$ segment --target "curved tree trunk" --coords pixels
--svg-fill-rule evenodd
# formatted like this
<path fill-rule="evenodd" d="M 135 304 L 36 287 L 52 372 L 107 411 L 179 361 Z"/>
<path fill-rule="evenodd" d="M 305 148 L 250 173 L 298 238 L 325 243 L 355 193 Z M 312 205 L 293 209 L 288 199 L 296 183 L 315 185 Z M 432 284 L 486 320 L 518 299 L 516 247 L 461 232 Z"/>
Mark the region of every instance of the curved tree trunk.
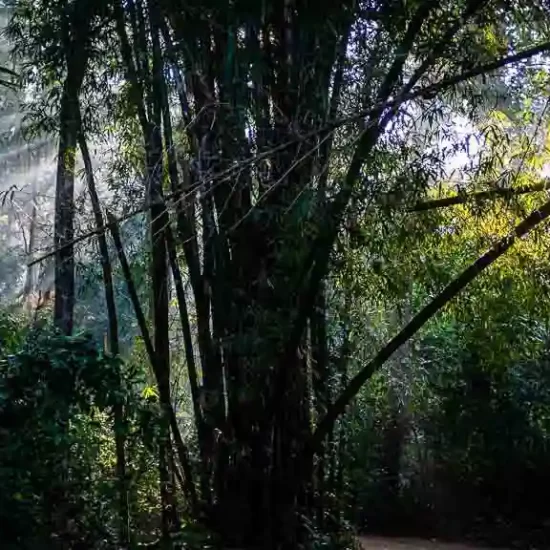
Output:
<path fill-rule="evenodd" d="M 78 141 L 84 163 L 88 188 L 98 234 L 98 240 L 108 318 L 108 344 L 107 351 L 116 358 L 119 354 L 118 320 L 114 290 L 112 268 L 105 231 L 105 224 L 93 173 L 93 167 L 85 136 L 80 126 L 78 134 Z M 128 548 L 130 544 L 130 533 L 128 493 L 128 487 L 126 470 L 125 431 L 125 422 L 124 407 L 122 403 L 117 403 L 114 407 L 114 431 L 116 454 L 116 471 L 118 483 L 119 500 L 118 504 L 119 520 L 119 544 L 124 548 Z M 119 376 L 119 387 L 121 384 L 121 377 Z"/>

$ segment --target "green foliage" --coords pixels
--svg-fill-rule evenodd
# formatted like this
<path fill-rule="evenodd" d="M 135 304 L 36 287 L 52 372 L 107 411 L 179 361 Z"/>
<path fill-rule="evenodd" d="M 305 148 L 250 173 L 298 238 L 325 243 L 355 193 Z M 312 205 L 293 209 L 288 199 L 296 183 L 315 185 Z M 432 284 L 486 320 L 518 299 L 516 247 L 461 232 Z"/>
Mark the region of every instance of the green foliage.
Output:
<path fill-rule="evenodd" d="M 406 366 L 413 383 L 404 402 L 405 393 L 396 391 L 395 382 L 384 373 L 377 377 L 355 407 L 350 428 L 351 447 L 350 488 L 354 505 L 354 521 L 373 531 L 419 535 L 485 538 L 496 544 L 509 544 L 510 539 L 537 542 L 548 519 L 546 511 L 538 505 L 546 494 L 549 482 L 544 465 L 550 460 L 550 406 L 548 354 L 543 348 L 533 359 L 501 356 L 498 364 L 486 356 L 487 347 L 482 337 L 465 339 L 464 331 L 446 329 L 440 325 L 420 340 Z"/>
<path fill-rule="evenodd" d="M 371 530 L 407 534 L 485 539 L 498 545 L 542 543 L 548 520 L 547 511 L 539 506 L 550 485 L 544 464 L 550 460 L 550 406 L 548 354 L 548 285 L 547 230 L 542 230 L 530 240 L 522 241 L 514 251 L 471 285 L 468 291 L 452 304 L 387 365 L 387 370 L 374 377 L 351 411 L 348 483 L 354 508 L 353 520 Z M 360 296 L 367 287 L 373 296 L 365 299 L 367 306 L 385 298 L 396 310 L 381 317 L 369 313 L 367 323 L 379 328 L 362 334 L 361 348 L 403 325 L 412 311 L 419 309 L 443 285 L 518 220 L 517 209 L 533 207 L 540 198 L 518 198 L 511 205 L 479 211 L 476 206 L 459 206 L 396 222 L 405 224 L 383 241 L 372 224 L 369 228 L 380 241 L 381 265 L 377 267 L 353 256 L 349 262 L 358 275 Z"/>
<path fill-rule="evenodd" d="M 132 397 L 135 384 L 140 382 L 135 373 L 125 377 L 120 360 L 101 355 L 92 340 L 87 336 L 61 337 L 46 331 L 31 331 L 27 337 L 9 336 L 16 327 L 12 325 L 3 330 L 5 342 L 11 344 L 10 355 L 3 354 L 0 376 L 0 482 L 3 488 L 0 499 L 2 541 L 5 548 L 76 548 L 78 544 L 91 548 L 106 548 L 115 545 L 116 490 L 112 411 L 115 404 L 123 404 L 127 415 L 128 448 L 133 453 L 128 472 L 134 501 L 141 506 L 144 497 L 139 495 L 151 464 L 150 456 L 155 447 L 144 447 L 155 431 L 156 404 Z"/>
<path fill-rule="evenodd" d="M 100 381 L 105 374 L 109 378 L 117 367 L 109 361 L 102 360 L 91 342 L 81 338 L 62 340 L 51 335 L 33 334 L 18 353 L 3 360 L 2 368 L 0 416 L 2 429 L 1 451 L 3 492 L 1 509 L 4 540 L 15 547 L 31 547 L 42 544 L 55 548 L 55 537 L 85 537 L 89 528 L 97 536 L 104 519 L 95 509 L 98 524 L 94 526 L 72 525 L 72 532 L 63 532 L 69 521 L 82 522 L 87 495 L 93 492 L 89 469 L 99 451 L 99 434 L 91 430 L 94 423 L 92 413 L 97 398 L 100 411 L 110 397 Z"/>
<path fill-rule="evenodd" d="M 25 324 L 21 315 L 17 313 L 10 313 L 3 311 L 0 314 L 0 357 L 6 358 L 5 357 L 18 351 L 25 340 L 29 329 Z"/>

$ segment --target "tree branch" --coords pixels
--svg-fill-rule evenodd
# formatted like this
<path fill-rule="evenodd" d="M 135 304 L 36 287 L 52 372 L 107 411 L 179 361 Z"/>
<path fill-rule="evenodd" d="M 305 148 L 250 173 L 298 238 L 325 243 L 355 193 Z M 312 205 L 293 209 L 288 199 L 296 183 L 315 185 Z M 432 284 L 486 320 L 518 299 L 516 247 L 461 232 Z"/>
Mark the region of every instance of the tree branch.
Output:
<path fill-rule="evenodd" d="M 196 187 L 205 183 L 224 181 L 247 166 L 252 165 L 294 145 L 308 140 L 320 134 L 325 133 L 367 117 L 382 113 L 384 109 L 399 106 L 408 101 L 421 98 L 429 99 L 441 92 L 465 81 L 532 57 L 550 50 L 550 40 L 517 53 L 477 67 L 471 70 L 416 89 L 406 94 L 400 95 L 394 99 L 359 112 L 353 115 L 337 119 L 317 129 L 289 140 L 217 173 L 203 181 L 199 182 Z M 27 264 L 29 266 L 39 263 L 56 254 L 60 249 L 78 244 L 99 233 L 96 229 L 82 235 L 67 243 L 49 252 Z M 139 208 L 118 219 L 119 223 L 127 220 L 144 211 L 149 206 Z M 166 199 L 173 198 L 174 194 L 166 195 Z M 106 229 L 111 229 L 110 224 L 106 224 Z"/>
<path fill-rule="evenodd" d="M 406 210 L 412 212 L 428 211 L 429 210 L 462 204 L 469 202 L 488 200 L 494 198 L 509 198 L 525 194 L 542 191 L 550 189 L 550 180 L 542 183 L 532 185 L 528 185 L 512 188 L 497 188 L 489 190 L 471 193 L 463 193 L 453 196 L 418 202 Z"/>
<path fill-rule="evenodd" d="M 454 298 L 484 270 L 497 260 L 501 256 L 514 244 L 516 240 L 526 235 L 550 215 L 550 200 L 517 225 L 514 231 L 499 241 L 487 252 L 480 257 L 449 284 L 408 323 L 394 338 L 390 340 L 366 366 L 352 379 L 318 425 L 312 437 L 309 447 L 309 452 L 315 452 L 318 448 L 338 417 L 345 412 L 346 407 L 375 372 L 380 369 L 391 356 L 397 350 L 418 332 L 428 321 Z"/>
<path fill-rule="evenodd" d="M 284 355 L 286 364 L 293 349 L 297 347 L 308 315 L 314 302 L 316 293 L 321 280 L 327 272 L 330 253 L 332 246 L 337 234 L 339 224 L 350 200 L 355 182 L 358 177 L 365 158 L 369 151 L 376 142 L 379 133 L 383 130 L 382 125 L 386 125 L 391 117 L 385 116 L 382 123 L 378 124 L 378 119 L 371 114 L 370 122 L 357 148 L 341 188 L 334 199 L 330 213 L 327 217 L 327 226 L 320 236 L 317 243 L 313 245 L 311 254 L 306 264 L 311 274 L 309 278 L 310 282 L 301 302 L 298 314 Z M 537 46 L 479 67 L 415 91 L 398 95 L 396 99 L 388 101 L 371 112 L 383 113 L 386 108 L 395 113 L 398 106 L 408 99 L 415 97 L 432 97 L 439 92 L 463 81 L 529 57 L 550 49 L 550 42 L 546 42 Z M 384 89 L 388 90 L 389 86 L 383 85 Z"/>

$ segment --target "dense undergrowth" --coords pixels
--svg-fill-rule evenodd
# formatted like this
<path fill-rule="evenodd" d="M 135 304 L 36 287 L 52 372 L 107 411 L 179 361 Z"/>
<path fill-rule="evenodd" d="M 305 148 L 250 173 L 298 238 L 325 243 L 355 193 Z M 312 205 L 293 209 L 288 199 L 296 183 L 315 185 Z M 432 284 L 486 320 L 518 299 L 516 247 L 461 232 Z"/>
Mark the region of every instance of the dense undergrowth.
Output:
<path fill-rule="evenodd" d="M 125 413 L 124 429 L 129 460 L 127 471 L 133 531 L 137 540 L 156 534 L 150 518 L 158 507 L 156 500 L 155 455 L 155 426 L 158 413 L 155 400 L 143 392 L 144 382 L 143 373 L 122 366 L 121 362 L 100 352 L 97 345 L 87 336 L 62 337 L 47 329 L 25 329 L 20 318 L 2 314 L 0 325 L 1 360 L 0 365 L 0 517 L 3 548 L 115 548 L 117 484 L 114 468 L 115 462 L 113 407 L 122 403 Z"/>
<path fill-rule="evenodd" d="M 497 369 L 481 357 L 485 341 L 472 339 L 463 347 L 465 331 L 445 329 L 442 323 L 418 342 L 408 368 L 417 370 L 413 382 L 404 389 L 394 370 L 378 375 L 356 401 L 346 425 L 338 494 L 324 494 L 323 519 L 302 517 L 301 523 L 312 549 L 350 548 L 356 532 L 364 531 L 391 535 L 408 535 L 480 542 L 526 548 L 543 546 L 548 530 L 548 512 L 542 504 L 550 483 L 547 467 L 550 456 L 550 362 L 544 345 L 528 360 L 502 360 Z M 158 399 L 141 366 L 105 355 L 90 336 L 61 337 L 47 328 L 27 328 L 21 317 L 5 314 L 1 315 L 0 408 L 0 519 L 3 549 L 117 548 L 117 486 L 113 412 L 115 405 L 123 403 L 132 545 L 151 548 L 158 546 L 159 522 L 156 433 L 159 419 Z M 179 492 L 178 525 L 172 541 L 186 548 L 215 548 L 223 542 L 188 513 L 183 494 Z M 188 434 L 188 442 L 193 449 L 193 435 Z"/>
<path fill-rule="evenodd" d="M 23 316 L 4 313 L 0 315 L 0 496 L 0 529 L 2 545 L 6 550 L 111 549 L 119 548 L 118 522 L 119 490 L 116 463 L 114 408 L 122 403 L 124 414 L 124 433 L 127 461 L 126 469 L 131 539 L 131 548 L 160 549 L 158 466 L 158 431 L 160 412 L 156 390 L 147 383 L 147 370 L 138 363 L 124 362 L 103 352 L 90 335 L 63 336 L 44 325 L 40 328 L 30 327 Z M 206 549 L 223 547 L 223 542 L 217 534 L 190 514 L 181 492 L 177 511 L 178 523 L 170 537 L 174 548 Z M 308 547 L 319 549 L 354 546 L 354 530 L 342 518 L 324 533 L 304 516 L 301 523 L 309 541 Z M 188 443 L 193 446 L 193 435 L 189 434 Z M 173 481 L 182 488 L 180 477 Z"/>
<path fill-rule="evenodd" d="M 550 485 L 547 465 L 550 459 L 550 358 L 545 331 L 534 322 L 523 336 L 539 343 L 530 353 L 525 348 L 490 359 L 486 343 L 497 331 L 518 330 L 519 319 L 512 314 L 503 324 L 496 323 L 479 339 L 456 325 L 441 323 L 418 342 L 406 365 L 415 374 L 400 379 L 395 370 L 377 377 L 357 402 L 353 411 L 348 446 L 348 493 L 351 500 L 350 511 L 353 523 L 370 532 L 477 541 L 501 547 L 543 548 L 547 545 L 550 515 L 543 503 Z"/>

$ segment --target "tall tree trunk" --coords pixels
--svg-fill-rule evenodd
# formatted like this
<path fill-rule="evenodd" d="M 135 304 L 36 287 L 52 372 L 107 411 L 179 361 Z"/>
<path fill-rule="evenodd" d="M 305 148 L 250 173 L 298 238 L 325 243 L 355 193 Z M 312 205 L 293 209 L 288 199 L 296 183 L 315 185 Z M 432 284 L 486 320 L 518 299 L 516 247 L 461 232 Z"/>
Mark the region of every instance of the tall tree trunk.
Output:
<path fill-rule="evenodd" d="M 105 231 L 105 224 L 95 183 L 92 164 L 85 136 L 81 127 L 78 134 L 78 140 L 85 168 L 88 188 L 98 234 L 98 239 L 108 318 L 108 350 L 114 357 L 118 357 L 119 353 L 118 322 L 113 282 L 112 268 Z M 116 469 L 118 484 L 119 500 L 118 504 L 119 520 L 119 544 L 124 548 L 128 548 L 130 544 L 130 535 L 128 489 L 126 469 L 125 435 L 126 425 L 124 414 L 124 406 L 122 401 L 118 400 L 113 408 L 114 416 L 114 431 L 116 454 Z M 118 384 L 122 391 L 122 379 L 119 373 Z"/>
<path fill-rule="evenodd" d="M 74 248 L 73 244 L 75 207 L 74 200 L 75 158 L 80 117 L 79 106 L 79 96 L 88 63 L 89 52 L 88 47 L 90 24 L 92 15 L 90 3 L 86 1 L 78 1 L 67 7 L 68 15 L 62 29 L 62 43 L 67 57 L 66 62 L 67 69 L 60 106 L 60 122 L 55 201 L 54 246 L 56 251 L 55 258 L 55 282 L 54 325 L 65 334 L 72 334 L 75 297 Z"/>
<path fill-rule="evenodd" d="M 204 420 L 200 403 L 200 391 L 195 361 L 192 337 L 184 287 L 181 272 L 177 260 L 176 247 L 171 225 L 165 227 L 166 242 L 169 260 L 176 292 L 181 326 L 183 335 L 187 367 L 194 413 L 196 430 L 199 443 L 199 452 L 201 456 L 203 466 L 207 463 L 208 458 L 205 455 L 206 428 L 204 424 Z M 201 497 L 208 507 L 211 505 L 211 499 L 208 475 L 208 468 L 201 467 L 199 471 L 201 487 Z"/>
<path fill-rule="evenodd" d="M 313 362 L 312 371 L 312 383 L 314 395 L 315 411 L 315 420 L 322 418 L 325 413 L 329 397 L 329 382 L 328 377 L 329 373 L 326 324 L 326 305 L 324 284 L 320 291 L 315 309 L 312 313 L 310 323 Z M 316 487 L 316 512 L 318 525 L 322 530 L 324 523 L 324 507 L 326 483 L 326 464 L 328 455 L 325 440 L 323 452 L 319 454 L 315 475 Z"/>
<path fill-rule="evenodd" d="M 159 82 L 163 78 L 160 57 L 159 28 L 155 21 L 159 7 L 152 2 L 148 4 L 150 23 L 150 36 L 153 49 L 153 59 L 152 76 L 148 68 L 148 43 L 146 33 L 144 6 L 142 2 L 131 0 L 125 4 L 130 17 L 135 42 L 133 51 L 126 30 L 125 10 L 119 0 L 113 4 L 117 31 L 121 44 L 121 50 L 127 76 L 131 86 L 131 98 L 137 110 L 143 136 L 147 170 L 146 185 L 146 199 L 150 208 L 151 272 L 151 292 L 153 327 L 152 349 L 150 355 L 159 391 L 162 412 L 159 440 L 159 466 L 162 518 L 162 542 L 164 547 L 170 547 L 170 533 L 175 522 L 172 485 L 167 454 L 170 442 L 170 426 L 179 434 L 170 396 L 170 357 L 168 279 L 168 268 L 164 229 L 168 222 L 168 215 L 164 202 L 162 186 L 163 168 L 163 146 L 161 130 L 162 89 Z M 145 322 L 142 331 L 146 329 Z"/>
<path fill-rule="evenodd" d="M 131 273 L 130 268 L 122 243 L 116 220 L 108 211 L 107 213 L 108 220 L 116 250 L 117 252 L 130 298 L 144 343 L 148 357 L 152 366 L 158 384 L 158 377 L 156 365 L 156 356 L 145 318 Z M 185 477 L 185 481 L 186 495 L 190 503 L 193 513 L 198 514 L 198 505 L 189 458 L 189 454 L 185 446 L 178 426 L 176 417 L 170 401 L 166 402 L 166 395 L 160 394 L 161 406 L 169 411 L 169 419 L 179 460 Z"/>
<path fill-rule="evenodd" d="M 74 236 L 74 182 L 76 138 L 75 109 L 77 91 L 67 78 L 63 93 L 60 119 L 61 125 L 59 140 L 55 202 L 55 214 L 54 245 L 56 249 L 55 264 L 55 286 L 54 323 L 64 334 L 71 334 L 73 326 L 73 314 L 75 298 L 74 251 L 72 243 Z"/>
<path fill-rule="evenodd" d="M 151 115 L 147 134 L 145 135 L 147 156 L 148 196 L 150 202 L 151 260 L 151 273 L 153 308 L 154 346 L 157 363 L 157 380 L 164 403 L 171 404 L 170 371 L 169 304 L 168 290 L 169 286 L 168 261 L 165 234 L 165 228 L 170 223 L 163 196 L 163 143 L 161 131 L 162 125 L 163 85 L 164 79 L 159 37 L 158 8 L 154 0 L 150 0 L 149 5 L 150 30 L 153 56 L 152 94 L 149 102 Z M 170 533 L 175 529 L 176 517 L 174 490 L 169 471 L 168 453 L 170 446 L 170 410 L 164 404 L 159 446 L 160 458 L 161 491 L 163 507 L 163 540 L 166 547 L 170 545 Z"/>
<path fill-rule="evenodd" d="M 37 199 L 36 188 L 36 184 L 34 181 L 31 199 L 32 204 L 29 224 L 28 241 L 26 253 L 30 261 L 27 263 L 27 267 L 23 292 L 23 300 L 28 312 L 31 313 L 31 309 L 35 300 L 30 299 L 36 291 L 36 275 L 35 277 L 36 266 L 30 262 L 32 262 L 34 251 L 36 244 L 36 235 L 37 213 L 38 209 L 36 203 Z"/>

